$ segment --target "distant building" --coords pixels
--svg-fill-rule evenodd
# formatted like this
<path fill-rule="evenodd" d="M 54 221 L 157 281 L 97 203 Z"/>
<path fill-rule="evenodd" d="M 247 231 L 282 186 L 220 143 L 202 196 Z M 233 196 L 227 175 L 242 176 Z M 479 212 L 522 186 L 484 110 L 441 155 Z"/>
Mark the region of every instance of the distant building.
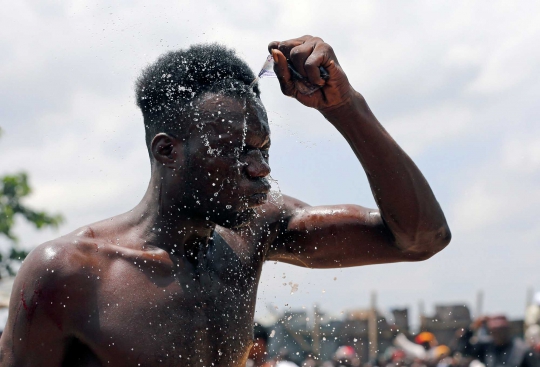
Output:
<path fill-rule="evenodd" d="M 395 309 L 391 310 L 393 317 L 394 324 L 399 331 L 405 333 L 405 334 L 409 333 L 409 325 L 408 310 L 409 309 L 406 308 L 402 309 Z"/>
<path fill-rule="evenodd" d="M 438 342 L 445 345 L 450 345 L 455 338 L 456 332 L 459 329 L 469 327 L 472 321 L 469 309 L 466 305 L 435 305 L 435 314 L 432 316 L 421 316 L 421 323 L 420 327 L 421 331 L 428 331 L 434 334 Z"/>

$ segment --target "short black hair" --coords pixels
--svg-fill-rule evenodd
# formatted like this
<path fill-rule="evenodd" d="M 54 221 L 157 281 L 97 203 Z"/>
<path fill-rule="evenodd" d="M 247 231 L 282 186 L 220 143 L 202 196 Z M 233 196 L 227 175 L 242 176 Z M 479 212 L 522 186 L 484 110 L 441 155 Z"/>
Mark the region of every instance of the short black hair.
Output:
<path fill-rule="evenodd" d="M 148 147 L 153 137 L 160 132 L 184 134 L 190 124 L 189 113 L 192 109 L 194 100 L 208 92 L 222 92 L 229 96 L 242 97 L 249 93 L 254 94 L 258 99 L 260 92 L 257 83 L 252 88 L 248 88 L 256 76 L 245 62 L 233 50 L 217 43 L 192 45 L 188 49 L 169 52 L 160 56 L 158 60 L 144 69 L 136 82 L 136 101 L 143 114 L 146 133 L 146 140 Z"/>

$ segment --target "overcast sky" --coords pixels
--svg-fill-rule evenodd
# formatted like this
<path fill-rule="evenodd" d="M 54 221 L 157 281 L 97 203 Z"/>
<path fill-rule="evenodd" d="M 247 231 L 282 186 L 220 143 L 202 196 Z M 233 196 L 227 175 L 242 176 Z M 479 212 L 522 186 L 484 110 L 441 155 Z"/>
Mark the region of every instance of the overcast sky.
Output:
<path fill-rule="evenodd" d="M 540 288 L 540 230 L 538 208 L 540 204 L 540 70 L 540 3 L 497 1 L 283 1 L 142 1 L 3 1 L 0 16 L 0 125 L 5 132 L 0 141 L 0 174 L 28 171 L 35 191 L 27 202 L 37 208 L 63 213 L 67 220 L 59 230 L 37 233 L 23 224 L 16 227 L 25 245 L 30 247 L 89 223 L 126 211 L 138 203 L 148 184 L 149 168 L 141 116 L 134 103 L 133 83 L 141 69 L 164 52 L 201 42 L 220 42 L 234 48 L 258 72 L 267 54 L 267 42 L 309 34 L 319 36 L 332 45 L 353 86 L 362 93 L 381 122 L 421 168 L 446 213 L 454 237 L 450 246 L 433 258 L 422 263 L 382 265 L 338 270 L 308 270 L 281 264 L 265 264 L 257 307 L 259 319 L 268 315 L 267 304 L 282 310 L 319 304 L 323 310 L 336 314 L 345 309 L 368 306 L 370 290 L 377 290 L 380 310 L 410 305 L 415 313 L 422 298 L 429 313 L 436 302 L 473 305 L 477 290 L 485 291 L 484 311 L 522 316 L 528 287 Z M 280 182 L 281 191 L 314 205 L 352 203 L 371 207 L 375 205 L 362 168 L 342 137 L 317 113 L 282 95 L 274 78 L 261 81 L 263 101 L 268 111 L 273 137 L 271 153 L 272 176 Z M 298 291 L 292 295 L 289 283 L 298 284 Z"/>

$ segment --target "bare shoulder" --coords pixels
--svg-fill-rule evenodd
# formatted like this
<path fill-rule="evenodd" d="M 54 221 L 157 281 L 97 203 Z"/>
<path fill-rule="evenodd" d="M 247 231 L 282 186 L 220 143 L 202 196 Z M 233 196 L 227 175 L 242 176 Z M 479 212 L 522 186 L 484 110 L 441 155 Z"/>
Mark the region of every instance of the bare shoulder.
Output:
<path fill-rule="evenodd" d="M 79 289 L 84 289 L 87 293 L 95 283 L 95 276 L 101 256 L 96 252 L 98 245 L 93 239 L 92 230 L 89 226 L 77 231 L 40 245 L 31 251 L 23 263 L 16 277 L 10 300 L 10 310 L 19 309 L 31 310 L 32 304 L 38 302 L 36 298 L 40 299 L 40 307 L 58 309 L 58 304 L 67 294 L 72 295 Z"/>
<path fill-rule="evenodd" d="M 96 261 L 96 253 L 99 245 L 94 238 L 92 227 L 84 227 L 72 233 L 42 244 L 32 250 L 28 256 L 24 261 L 17 277 L 38 279 L 51 278 L 58 279 L 66 277 L 71 277 L 79 275 Z"/>
<path fill-rule="evenodd" d="M 0 361 L 15 361 L 13 365 L 34 365 L 39 358 L 31 350 L 39 354 L 46 351 L 61 351 L 66 336 L 74 334 L 76 325 L 71 321 L 81 312 L 88 312 L 85 308 L 91 290 L 97 283 L 92 275 L 93 265 L 98 259 L 92 253 L 98 246 L 93 240 L 91 228 L 85 228 L 78 231 L 40 245 L 31 252 L 24 261 L 16 277 L 9 302 L 9 317 L 0 344 Z M 61 358 L 52 353 L 51 358 Z M 78 308 L 70 307 L 76 303 Z"/>

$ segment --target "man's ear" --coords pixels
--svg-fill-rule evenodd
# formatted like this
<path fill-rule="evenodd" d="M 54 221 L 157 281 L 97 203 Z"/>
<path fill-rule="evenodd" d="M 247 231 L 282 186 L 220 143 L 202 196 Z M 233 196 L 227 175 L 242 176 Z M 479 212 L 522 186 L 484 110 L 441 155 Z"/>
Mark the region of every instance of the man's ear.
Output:
<path fill-rule="evenodd" d="M 183 154 L 182 143 L 176 138 L 166 133 L 160 133 L 155 135 L 151 143 L 151 152 L 155 160 L 158 164 L 172 168 L 176 168 L 180 165 L 183 160 Z"/>

